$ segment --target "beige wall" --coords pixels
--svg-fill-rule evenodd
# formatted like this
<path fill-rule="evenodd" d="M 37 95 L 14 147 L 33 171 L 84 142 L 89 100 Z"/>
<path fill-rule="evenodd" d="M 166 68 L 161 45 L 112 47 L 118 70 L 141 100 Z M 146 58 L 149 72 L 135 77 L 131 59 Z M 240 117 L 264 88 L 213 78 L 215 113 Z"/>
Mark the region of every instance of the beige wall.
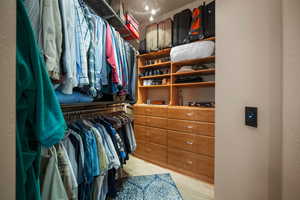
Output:
<path fill-rule="evenodd" d="M 216 35 L 217 39 L 216 46 L 216 82 L 216 99 L 217 103 L 216 116 L 216 155 L 215 186 L 216 200 L 279 200 L 281 195 L 281 159 L 282 125 L 281 113 L 282 99 L 282 39 L 281 0 L 253 0 L 249 1 L 233 0 L 224 1 L 220 0 L 216 2 Z M 244 126 L 244 106 L 258 106 L 258 129 Z"/>
<path fill-rule="evenodd" d="M 283 50 L 284 48 L 283 61 L 283 87 L 284 91 L 283 104 L 283 173 L 283 200 L 300 200 L 300 122 L 300 90 L 299 86 L 300 66 L 300 14 L 300 0 L 283 0 L 283 39 L 284 43 Z"/>
<path fill-rule="evenodd" d="M 1 160 L 0 165 L 0 199 L 12 200 L 15 199 L 15 127 L 15 36 L 16 34 L 15 25 L 16 27 L 15 18 L 16 11 L 15 6 L 15 1 L 0 1 L 0 71 L 1 76 L 0 81 L 1 101 L 0 130 L 1 134 L 0 145 L 0 156 Z"/>

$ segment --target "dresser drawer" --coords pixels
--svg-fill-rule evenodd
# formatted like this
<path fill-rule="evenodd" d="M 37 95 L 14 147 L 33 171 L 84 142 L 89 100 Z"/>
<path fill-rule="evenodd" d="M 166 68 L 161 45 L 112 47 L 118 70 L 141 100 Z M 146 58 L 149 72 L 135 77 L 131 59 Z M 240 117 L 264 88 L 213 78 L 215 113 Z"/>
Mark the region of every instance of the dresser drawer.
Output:
<path fill-rule="evenodd" d="M 204 156 L 200 156 L 200 154 L 197 158 L 197 168 L 196 173 L 201 175 L 205 175 L 209 177 L 210 179 L 214 179 L 214 158 Z"/>
<path fill-rule="evenodd" d="M 167 137 L 168 133 L 167 130 L 163 129 L 148 127 L 149 142 L 150 141 L 152 143 L 158 144 L 166 146 L 167 144 Z"/>
<path fill-rule="evenodd" d="M 137 124 L 142 125 L 146 125 L 146 120 L 147 122 L 146 117 L 147 116 L 139 115 L 134 115 L 134 123 Z"/>
<path fill-rule="evenodd" d="M 180 120 L 168 119 L 168 129 L 172 130 L 188 132 L 189 133 L 196 133 L 198 129 L 198 124 L 195 122 L 183 120 Z"/>
<path fill-rule="evenodd" d="M 214 157 L 214 149 L 215 139 L 211 137 L 203 136 L 195 136 L 195 144 L 194 142 L 195 151 L 193 152 L 209 156 Z"/>
<path fill-rule="evenodd" d="M 183 108 L 177 107 L 179 108 L 169 108 L 168 111 L 168 118 L 173 119 L 189 120 L 194 121 L 197 119 L 197 115 L 196 115 L 197 113 L 193 110 L 195 109 L 189 108 Z"/>
<path fill-rule="evenodd" d="M 145 115 L 145 106 L 136 106 L 136 105 L 133 107 L 134 115 Z"/>
<path fill-rule="evenodd" d="M 210 157 L 200 155 L 188 152 L 177 150 L 170 148 L 168 148 L 168 164 L 174 166 L 172 167 L 177 167 L 180 169 L 193 172 L 193 173 L 206 176 L 212 179 L 214 178 L 214 159 Z"/>
<path fill-rule="evenodd" d="M 215 136 L 215 124 L 213 123 L 198 122 L 197 125 L 198 123 L 197 131 L 196 133 L 200 135 L 211 136 Z"/>
<path fill-rule="evenodd" d="M 150 107 L 145 107 L 145 114 L 149 116 L 162 117 L 168 117 L 168 109 L 167 107 L 163 107 L 149 106 Z"/>
<path fill-rule="evenodd" d="M 168 147 L 171 147 L 176 149 L 183 150 L 199 154 L 201 154 L 214 157 L 214 138 L 211 137 L 194 135 L 182 133 L 175 131 L 170 131 L 169 129 L 168 134 Z"/>
<path fill-rule="evenodd" d="M 197 172 L 197 158 L 196 154 L 195 154 L 188 152 L 177 150 L 170 148 L 168 148 L 168 165 L 170 165 L 173 167 L 175 167 L 184 170 L 195 173 Z"/>
<path fill-rule="evenodd" d="M 136 124 L 134 129 L 135 131 L 135 136 L 136 140 L 141 140 L 145 142 L 148 142 L 149 140 L 149 135 L 147 131 L 148 129 L 148 127 L 137 125 Z"/>
<path fill-rule="evenodd" d="M 134 154 L 142 156 L 146 156 L 147 155 L 146 146 L 147 143 L 143 141 L 139 140 L 136 140 L 137 144 L 136 150 L 135 150 Z"/>
<path fill-rule="evenodd" d="M 210 110 L 195 110 L 195 114 L 196 118 L 197 121 L 206 122 L 215 122 L 215 114 L 214 116 L 215 111 L 212 109 Z"/>
<path fill-rule="evenodd" d="M 168 119 L 168 129 L 172 130 L 181 131 L 188 133 L 196 134 L 201 135 L 214 136 L 214 124 L 212 123 L 194 122 L 192 121 L 180 120 Z"/>
<path fill-rule="evenodd" d="M 168 134 L 168 147 L 171 147 L 177 149 L 193 152 L 197 153 L 197 148 L 195 145 L 196 141 L 196 137 L 195 135 L 187 134 L 180 133 L 175 131 L 170 131 L 169 129 Z"/>
<path fill-rule="evenodd" d="M 168 122 L 166 118 L 152 117 L 147 117 L 147 126 L 159 128 L 163 128 L 164 129 L 168 126 Z"/>
<path fill-rule="evenodd" d="M 162 163 L 167 164 L 167 147 L 161 145 L 153 144 L 147 144 L 146 147 L 147 157 L 154 161 Z"/>

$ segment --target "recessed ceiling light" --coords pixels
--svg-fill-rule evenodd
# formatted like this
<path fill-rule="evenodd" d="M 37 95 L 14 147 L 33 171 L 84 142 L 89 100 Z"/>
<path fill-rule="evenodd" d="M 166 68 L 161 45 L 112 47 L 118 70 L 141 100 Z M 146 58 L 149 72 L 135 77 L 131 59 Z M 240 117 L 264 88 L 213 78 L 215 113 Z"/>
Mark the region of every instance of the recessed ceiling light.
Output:
<path fill-rule="evenodd" d="M 155 20 L 154 19 L 154 17 L 152 16 L 148 19 L 151 21 Z"/>
<path fill-rule="evenodd" d="M 147 11 L 149 11 L 149 6 L 147 4 L 145 7 L 146 12 Z"/>
<path fill-rule="evenodd" d="M 152 9 L 151 12 L 152 15 L 155 15 L 156 14 L 156 10 L 154 9 Z"/>

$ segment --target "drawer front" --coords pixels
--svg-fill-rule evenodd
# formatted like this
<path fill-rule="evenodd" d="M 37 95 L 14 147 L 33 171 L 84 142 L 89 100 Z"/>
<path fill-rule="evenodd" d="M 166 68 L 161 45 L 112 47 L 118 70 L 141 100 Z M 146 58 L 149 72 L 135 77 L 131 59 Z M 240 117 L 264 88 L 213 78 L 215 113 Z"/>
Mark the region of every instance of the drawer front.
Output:
<path fill-rule="evenodd" d="M 199 155 L 192 153 L 173 149 L 169 148 L 168 151 L 168 164 L 179 168 L 184 170 L 193 172 L 193 173 L 206 176 L 212 179 L 214 178 L 214 159 L 206 156 Z"/>
<path fill-rule="evenodd" d="M 211 137 L 203 136 L 195 136 L 195 140 L 196 139 L 194 144 L 195 150 L 194 152 L 197 153 L 209 156 L 214 157 L 214 145 L 215 139 Z"/>
<path fill-rule="evenodd" d="M 174 131 L 168 131 L 168 147 L 171 147 L 177 149 L 188 151 L 192 152 L 197 153 L 197 148 L 195 144 L 196 142 L 196 136 L 194 135 L 181 133 Z"/>
<path fill-rule="evenodd" d="M 200 154 L 197 158 L 197 168 L 196 173 L 197 173 L 201 175 L 205 175 L 212 179 L 214 179 L 214 158 L 207 157 L 205 156 L 200 156 Z"/>
<path fill-rule="evenodd" d="M 200 135 L 210 136 L 214 137 L 212 136 L 215 136 L 215 125 L 214 123 L 210 123 L 198 122 L 198 125 L 196 133 Z"/>
<path fill-rule="evenodd" d="M 155 144 L 147 144 L 146 146 L 147 158 L 148 156 L 151 160 L 162 163 L 167 164 L 167 147 Z"/>
<path fill-rule="evenodd" d="M 167 130 L 163 129 L 148 127 L 148 133 L 150 142 L 153 143 L 162 145 L 166 146 L 167 144 L 167 137 L 168 133 Z"/>
<path fill-rule="evenodd" d="M 148 127 L 137 125 L 135 125 L 135 136 L 136 140 L 141 140 L 145 142 L 148 142 L 149 140 L 149 135 L 147 131 Z"/>
<path fill-rule="evenodd" d="M 214 123 L 215 121 L 215 111 L 208 111 L 208 122 Z"/>
<path fill-rule="evenodd" d="M 168 149 L 168 165 L 170 165 L 177 168 L 195 173 L 197 172 L 197 159 L 196 155 L 189 152 L 182 151 L 169 148 Z"/>
<path fill-rule="evenodd" d="M 137 124 L 142 125 L 146 125 L 146 116 L 140 115 L 135 115 L 134 118 L 134 123 Z"/>
<path fill-rule="evenodd" d="M 195 110 L 196 119 L 197 121 L 206 122 L 215 122 L 215 117 L 214 115 L 215 111 L 213 110 Z"/>
<path fill-rule="evenodd" d="M 137 146 L 134 154 L 140 155 L 141 156 L 145 156 L 147 155 L 146 146 L 147 143 L 143 141 L 139 140 L 136 140 L 137 144 Z"/>
<path fill-rule="evenodd" d="M 179 131 L 183 131 L 189 133 L 197 133 L 198 128 L 198 124 L 195 122 L 182 120 L 178 120 L 168 119 L 168 129 L 173 130 Z"/>
<path fill-rule="evenodd" d="M 168 129 L 178 131 L 182 131 L 188 133 L 196 134 L 199 135 L 214 136 L 214 123 L 192 122 L 194 121 L 178 120 L 168 119 Z"/>
<path fill-rule="evenodd" d="M 192 121 L 197 119 L 196 112 L 195 113 L 194 109 L 184 108 L 169 108 L 168 111 L 168 118 L 173 119 L 190 120 Z"/>
<path fill-rule="evenodd" d="M 214 157 L 214 138 L 211 137 L 194 135 L 182 133 L 174 131 L 168 131 L 168 147 L 171 147 L 176 149 L 183 150 L 191 152 L 205 155 L 209 156 Z"/>
<path fill-rule="evenodd" d="M 159 117 L 168 117 L 168 109 L 167 107 L 163 108 L 165 107 L 158 107 L 152 106 L 150 107 L 146 107 L 145 110 L 146 115 L 150 116 Z"/>
<path fill-rule="evenodd" d="M 134 115 L 145 115 L 145 107 L 143 106 L 135 106 L 133 107 L 134 113 Z"/>
<path fill-rule="evenodd" d="M 147 126 L 159 128 L 163 128 L 164 129 L 166 128 L 168 123 L 167 119 L 163 118 L 155 117 L 147 117 Z"/>

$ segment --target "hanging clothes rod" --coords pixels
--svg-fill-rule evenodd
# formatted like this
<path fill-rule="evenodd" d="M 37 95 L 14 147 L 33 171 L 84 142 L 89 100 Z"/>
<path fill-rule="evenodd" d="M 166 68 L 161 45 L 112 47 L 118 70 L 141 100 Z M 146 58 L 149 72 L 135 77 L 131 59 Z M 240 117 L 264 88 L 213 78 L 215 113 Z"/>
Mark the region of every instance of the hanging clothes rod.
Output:
<path fill-rule="evenodd" d="M 117 113 L 124 112 L 124 105 L 113 105 L 115 106 L 111 106 L 104 108 L 93 109 L 76 111 L 70 111 L 64 112 L 64 116 L 66 120 L 78 119 L 91 118 L 96 117 L 94 116 L 99 116 L 111 113 Z"/>

